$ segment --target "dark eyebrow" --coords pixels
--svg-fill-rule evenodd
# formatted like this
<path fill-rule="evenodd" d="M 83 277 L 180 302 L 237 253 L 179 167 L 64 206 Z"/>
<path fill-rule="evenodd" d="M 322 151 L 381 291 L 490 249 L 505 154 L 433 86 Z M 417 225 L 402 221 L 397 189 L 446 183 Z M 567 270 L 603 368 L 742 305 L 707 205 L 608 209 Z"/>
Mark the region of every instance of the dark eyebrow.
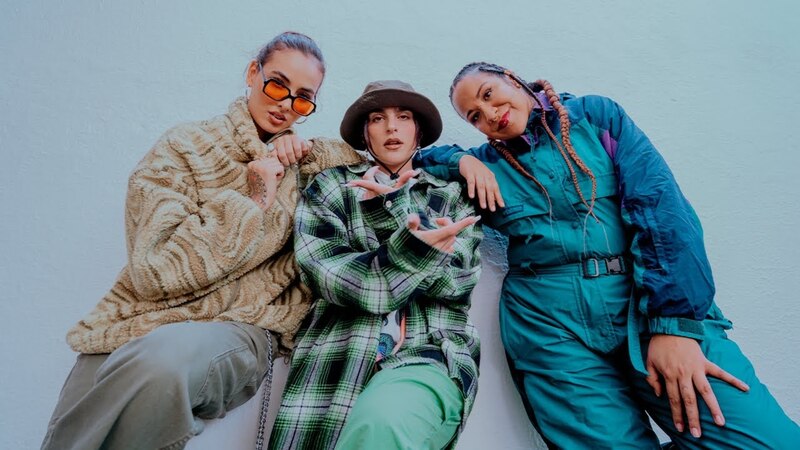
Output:
<path fill-rule="evenodd" d="M 484 86 L 488 81 L 485 81 L 479 86 L 475 97 L 476 99 L 480 99 L 480 93 Z M 465 118 L 469 118 L 473 110 L 468 110 L 465 115 Z"/>
<path fill-rule="evenodd" d="M 277 70 L 271 70 L 270 75 L 278 79 L 287 85 L 291 84 L 290 79 L 283 73 Z M 311 97 L 314 97 L 315 91 L 312 89 L 304 87 L 300 87 L 295 91 L 295 95 L 301 93 L 302 93 Z"/>

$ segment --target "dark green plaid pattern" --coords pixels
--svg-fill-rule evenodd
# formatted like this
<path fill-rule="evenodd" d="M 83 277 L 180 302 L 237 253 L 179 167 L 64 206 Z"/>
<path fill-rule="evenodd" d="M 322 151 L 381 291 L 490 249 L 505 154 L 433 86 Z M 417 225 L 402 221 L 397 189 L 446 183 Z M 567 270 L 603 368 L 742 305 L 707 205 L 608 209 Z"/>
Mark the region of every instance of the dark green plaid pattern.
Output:
<path fill-rule="evenodd" d="M 482 237 L 480 226 L 469 226 L 459 234 L 453 255 L 435 249 L 413 235 L 406 227 L 407 214 L 421 212 L 432 220 L 438 217 L 450 217 L 454 222 L 475 213 L 474 209 L 464 197 L 459 183 L 448 183 L 421 171 L 416 183 L 391 193 L 360 202 L 364 189 L 343 186 L 349 181 L 361 178 L 370 165 L 340 167 L 321 172 L 305 190 L 298 206 L 295 221 L 295 251 L 304 281 L 319 299 L 299 334 L 280 410 L 271 435 L 270 449 L 318 449 L 333 448 L 350 411 L 374 370 L 382 315 L 394 310 L 404 309 L 407 315 L 405 342 L 397 354 L 388 356 L 379 363 L 381 370 L 413 364 L 432 364 L 447 372 L 463 391 L 465 403 L 460 432 L 471 409 L 477 391 L 479 344 L 477 332 L 468 317 L 471 292 L 478 280 L 480 271 L 478 245 Z"/>

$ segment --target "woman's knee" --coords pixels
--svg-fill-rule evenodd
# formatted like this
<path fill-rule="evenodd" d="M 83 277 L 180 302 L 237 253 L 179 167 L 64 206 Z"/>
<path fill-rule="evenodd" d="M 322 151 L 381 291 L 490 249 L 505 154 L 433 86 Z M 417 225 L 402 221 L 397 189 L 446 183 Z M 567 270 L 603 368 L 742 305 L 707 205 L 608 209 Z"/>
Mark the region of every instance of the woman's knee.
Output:
<path fill-rule="evenodd" d="M 97 381 L 112 375 L 127 378 L 134 382 L 148 383 L 164 386 L 186 385 L 188 389 L 199 389 L 211 370 L 228 356 L 238 353 L 251 353 L 249 346 L 244 342 L 233 341 L 225 345 L 209 342 L 209 324 L 190 322 L 183 322 L 161 326 L 144 336 L 133 340 L 113 352 L 97 371 Z M 251 365 L 255 365 L 255 356 L 236 358 L 234 366 L 240 371 L 244 368 L 249 370 Z"/>

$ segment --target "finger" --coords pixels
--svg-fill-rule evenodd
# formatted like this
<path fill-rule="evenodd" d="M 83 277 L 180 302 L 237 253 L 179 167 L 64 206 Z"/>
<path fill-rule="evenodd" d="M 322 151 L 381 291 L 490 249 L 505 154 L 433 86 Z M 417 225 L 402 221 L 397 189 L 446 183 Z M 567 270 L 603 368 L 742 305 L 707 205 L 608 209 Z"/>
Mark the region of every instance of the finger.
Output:
<path fill-rule="evenodd" d="M 379 195 L 391 192 L 392 188 L 381 184 L 374 181 L 363 179 L 358 180 L 352 180 L 345 185 L 351 187 L 361 187 Z"/>
<path fill-rule="evenodd" d="M 410 231 L 415 231 L 419 230 L 419 228 L 421 221 L 419 215 L 413 213 L 408 215 L 407 221 L 407 225 Z"/>
<path fill-rule="evenodd" d="M 304 148 L 304 144 L 305 140 L 300 137 L 296 135 L 292 135 L 291 142 L 296 161 L 298 161 L 305 156 Z"/>
<path fill-rule="evenodd" d="M 701 438 L 701 430 L 697 400 L 694 388 L 694 384 L 691 377 L 683 377 L 685 378 L 679 381 L 680 393 L 683 401 L 683 405 L 686 416 L 688 427 L 692 436 L 696 438 Z"/>
<path fill-rule="evenodd" d="M 720 426 L 724 426 L 725 420 L 718 402 L 711 386 L 708 380 L 705 376 L 696 376 L 694 379 L 694 384 L 697 391 L 701 396 L 706 404 L 716 425 Z"/>
<path fill-rule="evenodd" d="M 662 391 L 662 386 L 659 377 L 658 373 L 652 363 L 648 361 L 647 365 L 647 369 L 648 375 L 646 378 L 647 383 L 653 388 L 656 397 L 661 397 Z"/>
<path fill-rule="evenodd" d="M 403 186 L 412 178 L 418 175 L 419 171 L 415 170 L 409 170 L 404 172 L 399 176 L 394 185 L 394 188 L 397 189 Z"/>
<path fill-rule="evenodd" d="M 468 196 L 471 200 L 475 198 L 475 176 L 471 174 L 467 181 Z"/>
<path fill-rule="evenodd" d="M 301 148 L 303 156 L 305 156 L 309 153 L 310 153 L 312 148 L 312 144 L 310 141 L 306 140 L 301 140 L 302 146 L 301 144 L 302 150 Z"/>
<path fill-rule="evenodd" d="M 449 253 L 453 253 L 455 250 L 455 246 L 456 240 L 454 237 L 447 240 L 446 241 L 444 247 L 444 251 Z"/>
<path fill-rule="evenodd" d="M 276 146 L 275 148 L 268 158 L 277 158 L 277 159 L 280 163 L 284 165 L 288 165 L 289 161 L 284 152 L 283 154 L 281 149 L 280 149 Z"/>
<path fill-rule="evenodd" d="M 362 179 L 366 180 L 375 181 L 375 174 L 379 171 L 379 167 L 376 165 L 366 171 L 364 175 L 363 174 Z"/>
<path fill-rule="evenodd" d="M 745 392 L 749 391 L 749 386 L 744 382 L 722 369 L 714 363 L 708 362 L 707 365 L 706 372 L 707 374 L 726 382 L 741 390 Z"/>
<path fill-rule="evenodd" d="M 437 242 L 448 239 L 455 238 L 458 233 L 464 228 L 476 222 L 480 219 L 480 216 L 471 216 L 434 230 L 428 230 L 426 236 L 428 243 Z"/>
<path fill-rule="evenodd" d="M 439 228 L 434 230 L 419 230 L 414 233 L 422 240 L 429 245 L 441 249 L 448 239 L 452 239 L 454 237 L 450 234 L 442 233 Z"/>
<path fill-rule="evenodd" d="M 486 209 L 487 205 L 486 204 L 486 198 L 485 181 L 480 177 L 476 182 L 476 190 L 478 195 L 479 203 L 481 208 Z"/>
<path fill-rule="evenodd" d="M 283 139 L 279 139 L 274 142 L 274 156 L 277 157 L 281 164 L 287 166 L 291 164 L 290 156 L 287 152 L 286 147 Z"/>
<path fill-rule="evenodd" d="M 487 203 L 489 210 L 493 212 L 496 211 L 497 202 L 496 200 L 494 191 L 488 186 L 485 188 L 486 192 Z"/>
<path fill-rule="evenodd" d="M 683 406 L 680 395 L 680 390 L 677 381 L 665 379 L 665 382 L 667 394 L 673 422 L 677 431 L 681 433 L 684 431 L 683 414 Z"/>
<path fill-rule="evenodd" d="M 436 218 L 435 221 L 436 224 L 442 227 L 447 226 L 453 224 L 453 220 L 448 217 L 442 217 L 440 218 Z"/>
<path fill-rule="evenodd" d="M 295 150 L 295 144 L 294 139 L 290 138 L 284 141 L 281 141 L 281 145 L 283 146 L 283 150 L 289 163 L 288 166 L 297 162 L 297 156 Z"/>
<path fill-rule="evenodd" d="M 455 236 L 462 230 L 467 227 L 476 223 L 480 220 L 481 216 L 469 216 L 458 221 L 446 226 L 440 229 L 449 230 L 453 230 L 452 234 Z"/>
<path fill-rule="evenodd" d="M 436 242 L 429 242 L 429 245 L 439 250 L 452 253 L 454 248 L 455 243 L 456 241 L 454 237 L 450 236 L 451 237 L 446 237 Z"/>
<path fill-rule="evenodd" d="M 503 208 L 505 207 L 505 203 L 501 194 L 499 186 L 495 180 L 493 187 L 492 185 L 491 189 L 498 205 Z"/>

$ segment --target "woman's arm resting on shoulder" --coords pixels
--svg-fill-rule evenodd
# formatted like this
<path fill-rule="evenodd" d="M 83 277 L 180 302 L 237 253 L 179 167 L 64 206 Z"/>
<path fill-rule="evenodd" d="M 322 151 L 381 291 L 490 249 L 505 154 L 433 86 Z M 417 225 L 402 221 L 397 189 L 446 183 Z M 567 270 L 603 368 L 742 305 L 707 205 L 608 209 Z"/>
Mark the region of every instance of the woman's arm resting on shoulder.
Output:
<path fill-rule="evenodd" d="M 487 150 L 484 146 L 464 150 L 457 146 L 438 146 L 428 148 L 420 151 L 415 161 L 415 166 L 423 167 L 426 171 L 439 178 L 449 181 L 464 181 L 467 186 L 467 193 L 470 199 L 474 199 L 477 195 L 478 201 L 481 208 L 495 211 L 497 207 L 505 207 L 499 187 L 494 174 L 479 158 L 480 153 Z"/>

